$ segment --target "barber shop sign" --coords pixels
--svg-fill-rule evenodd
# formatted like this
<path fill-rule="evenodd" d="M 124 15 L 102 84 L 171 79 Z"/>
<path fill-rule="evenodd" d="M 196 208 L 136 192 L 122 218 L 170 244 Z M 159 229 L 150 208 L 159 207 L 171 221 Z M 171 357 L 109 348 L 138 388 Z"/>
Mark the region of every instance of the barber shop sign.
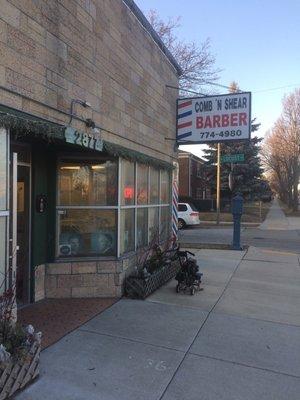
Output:
<path fill-rule="evenodd" d="M 216 142 L 220 142 L 250 139 L 251 125 L 251 93 L 248 92 L 230 94 L 192 98 L 182 98 L 177 100 L 177 143 L 189 144 Z"/>

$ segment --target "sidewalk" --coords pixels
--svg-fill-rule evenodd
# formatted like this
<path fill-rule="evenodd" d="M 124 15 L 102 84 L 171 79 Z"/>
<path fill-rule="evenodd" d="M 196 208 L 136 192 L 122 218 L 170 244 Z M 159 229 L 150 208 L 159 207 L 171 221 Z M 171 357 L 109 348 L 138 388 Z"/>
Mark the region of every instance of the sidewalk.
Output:
<path fill-rule="evenodd" d="M 295 230 L 300 229 L 300 217 L 286 217 L 279 204 L 277 199 L 275 198 L 271 207 L 264 222 L 260 226 L 260 230 Z"/>
<path fill-rule="evenodd" d="M 234 399 L 253 400 L 299 400 L 300 386 L 300 272 L 298 256 L 293 253 L 265 250 L 252 247 L 246 252 L 211 250 L 196 250 L 196 255 L 204 275 L 204 290 L 193 295 L 175 293 L 175 281 L 171 282 L 144 301 L 122 300 L 117 303 L 46 350 L 42 352 L 41 374 L 40 379 L 18 396 L 18 400 L 180 400 L 230 400 Z"/>

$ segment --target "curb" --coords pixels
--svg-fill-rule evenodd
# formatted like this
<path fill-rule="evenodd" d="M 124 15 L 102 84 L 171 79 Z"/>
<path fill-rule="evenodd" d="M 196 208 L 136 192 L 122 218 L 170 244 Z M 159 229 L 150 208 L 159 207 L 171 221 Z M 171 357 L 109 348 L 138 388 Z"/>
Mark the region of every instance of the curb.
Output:
<path fill-rule="evenodd" d="M 183 248 L 205 249 L 225 250 L 234 250 L 231 244 L 210 243 L 186 243 L 180 242 L 180 246 Z M 248 249 L 250 247 L 247 245 L 243 245 L 241 250 L 243 251 Z"/>
<path fill-rule="evenodd" d="M 233 226 L 233 222 L 220 222 L 219 226 L 215 221 L 202 221 L 202 219 L 200 223 L 201 227 L 201 228 L 212 227 L 229 227 Z M 261 225 L 261 222 L 241 222 L 241 226 L 244 227 L 256 227 Z"/>

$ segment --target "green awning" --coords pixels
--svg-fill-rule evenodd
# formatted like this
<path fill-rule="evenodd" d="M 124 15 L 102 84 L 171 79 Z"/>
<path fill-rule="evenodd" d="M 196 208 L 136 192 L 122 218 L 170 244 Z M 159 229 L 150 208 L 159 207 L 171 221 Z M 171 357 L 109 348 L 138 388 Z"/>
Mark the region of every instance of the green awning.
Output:
<path fill-rule="evenodd" d="M 59 139 L 64 140 L 64 134 L 65 126 L 60 125 L 42 118 L 37 117 L 31 114 L 26 113 L 0 104 L 0 125 L 3 126 L 11 131 L 17 136 L 23 136 L 32 135 L 49 140 L 54 139 Z"/>
<path fill-rule="evenodd" d="M 174 168 L 173 165 L 165 161 L 154 158 L 155 157 L 148 156 L 140 152 L 123 147 L 123 146 L 104 141 L 104 145 L 103 147 L 106 152 L 111 155 L 121 157 L 130 161 L 134 161 L 139 162 L 143 164 L 150 165 L 157 168 L 161 168 L 171 170 Z"/>
<path fill-rule="evenodd" d="M 8 129 L 17 137 L 35 136 L 37 138 L 43 139 L 49 142 L 56 140 L 61 140 L 65 142 L 65 130 L 68 126 L 61 125 L 25 112 L 14 109 L 0 104 L 0 126 L 3 126 Z M 128 160 L 142 163 L 147 165 L 151 165 L 157 168 L 161 168 L 171 170 L 173 169 L 173 165 L 165 161 L 157 159 L 132 149 L 106 141 L 103 141 L 103 149 L 106 154 L 117 157 L 121 157 Z M 74 145 L 77 149 L 87 150 L 87 149 L 78 145 Z"/>

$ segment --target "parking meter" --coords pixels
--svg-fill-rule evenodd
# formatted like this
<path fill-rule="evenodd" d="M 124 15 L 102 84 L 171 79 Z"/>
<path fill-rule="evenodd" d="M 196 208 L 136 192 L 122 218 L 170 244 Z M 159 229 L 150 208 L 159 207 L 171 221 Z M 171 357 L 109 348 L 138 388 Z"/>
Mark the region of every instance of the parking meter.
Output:
<path fill-rule="evenodd" d="M 238 194 L 232 198 L 232 208 L 231 206 L 232 212 L 234 225 L 233 228 L 233 239 L 232 248 L 235 250 L 241 250 L 242 248 L 240 243 L 241 223 L 241 217 L 243 213 L 243 197 L 239 194 Z"/>

